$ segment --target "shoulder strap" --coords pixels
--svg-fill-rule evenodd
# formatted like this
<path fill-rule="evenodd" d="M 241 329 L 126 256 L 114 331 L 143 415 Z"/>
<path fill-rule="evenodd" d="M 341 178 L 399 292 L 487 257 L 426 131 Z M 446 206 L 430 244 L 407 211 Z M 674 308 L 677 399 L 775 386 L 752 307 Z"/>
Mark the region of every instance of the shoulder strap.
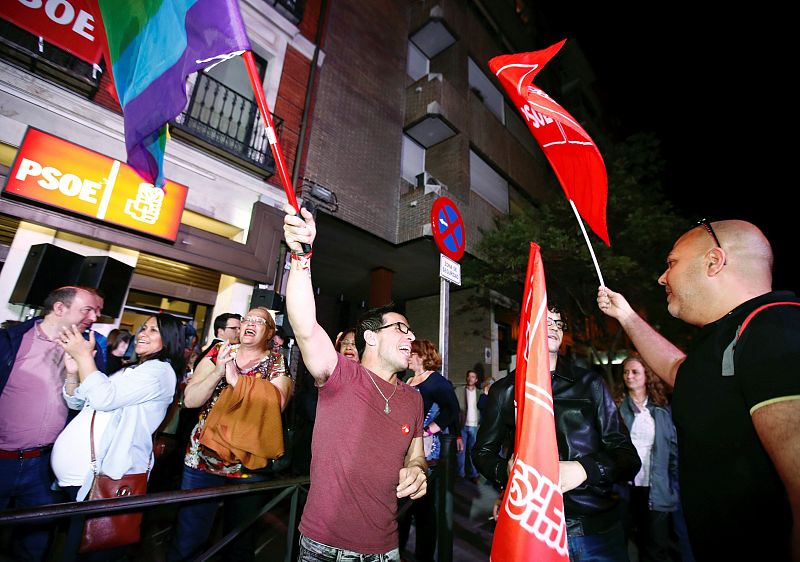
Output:
<path fill-rule="evenodd" d="M 734 355 L 736 344 L 749 323 L 757 314 L 763 310 L 776 306 L 787 305 L 796 306 L 800 306 L 800 302 L 788 301 L 779 301 L 765 304 L 751 311 L 742 323 L 738 328 L 733 339 L 723 353 L 722 364 L 722 376 L 734 376 L 735 372 L 734 365 Z"/>

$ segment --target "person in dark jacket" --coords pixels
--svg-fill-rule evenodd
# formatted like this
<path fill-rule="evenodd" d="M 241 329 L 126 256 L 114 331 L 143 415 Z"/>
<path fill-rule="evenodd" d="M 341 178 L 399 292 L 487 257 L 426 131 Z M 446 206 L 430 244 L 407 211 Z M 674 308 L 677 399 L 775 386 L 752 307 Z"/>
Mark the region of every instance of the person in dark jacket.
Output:
<path fill-rule="evenodd" d="M 576 366 L 558 353 L 567 325 L 560 309 L 551 303 L 547 315 L 548 341 L 561 486 L 563 494 L 569 553 L 572 560 L 586 560 L 617 562 L 629 560 L 618 497 L 613 490 L 613 484 L 631 481 L 641 467 L 640 459 L 608 388 L 600 376 L 592 371 Z M 515 375 L 514 371 L 492 385 L 471 457 L 480 474 L 499 486 L 505 486 L 509 477 L 516 423 L 514 399 Z M 526 435 L 525 440 L 536 436 Z"/>

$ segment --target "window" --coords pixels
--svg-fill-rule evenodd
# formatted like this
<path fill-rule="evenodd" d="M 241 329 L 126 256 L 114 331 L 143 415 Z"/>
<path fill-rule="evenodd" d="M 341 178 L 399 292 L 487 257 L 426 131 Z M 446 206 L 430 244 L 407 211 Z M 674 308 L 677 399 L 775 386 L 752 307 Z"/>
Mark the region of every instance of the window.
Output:
<path fill-rule="evenodd" d="M 408 42 L 407 57 L 407 73 L 415 82 L 429 73 L 429 66 L 430 62 L 423 52 L 410 41 Z"/>
<path fill-rule="evenodd" d="M 401 177 L 416 186 L 416 176 L 423 173 L 425 168 L 425 149 L 408 136 L 404 134 L 402 139 L 401 160 Z"/>
<path fill-rule="evenodd" d="M 489 110 L 498 117 L 501 123 L 505 123 L 504 114 L 504 98 L 502 94 L 492 83 L 471 58 L 468 61 L 468 76 L 470 89 L 478 95 Z"/>
<path fill-rule="evenodd" d="M 503 213 L 508 213 L 509 208 L 508 193 L 508 182 L 475 153 L 470 150 L 470 188 L 489 203 Z"/>

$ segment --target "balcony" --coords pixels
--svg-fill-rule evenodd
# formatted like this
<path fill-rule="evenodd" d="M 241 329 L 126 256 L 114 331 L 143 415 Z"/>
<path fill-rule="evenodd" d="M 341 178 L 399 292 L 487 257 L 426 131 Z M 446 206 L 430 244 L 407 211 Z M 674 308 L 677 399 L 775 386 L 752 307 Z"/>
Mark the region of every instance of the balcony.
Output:
<path fill-rule="evenodd" d="M 263 0 L 269 5 L 275 8 L 283 16 L 294 24 L 297 25 L 302 19 L 304 11 L 304 0 Z"/>
<path fill-rule="evenodd" d="M 100 80 L 103 73 L 101 66 L 94 66 L 75 57 L 69 53 L 0 18 L 0 58 L 41 77 L 49 81 L 65 87 L 88 99 L 94 99 L 100 87 Z"/>
<path fill-rule="evenodd" d="M 457 94 L 452 85 L 442 78 L 442 74 L 428 74 L 409 86 L 406 91 L 405 132 L 416 141 L 425 148 L 429 148 L 455 135 L 464 128 L 465 102 Z"/>
<path fill-rule="evenodd" d="M 220 154 L 230 160 L 232 156 L 235 161 L 255 172 L 270 177 L 275 173 L 275 164 L 266 134 L 266 129 L 256 103 L 204 73 L 198 73 L 187 109 L 171 123 L 171 131 L 174 136 Z M 283 120 L 273 114 L 272 118 L 275 125 L 277 137 L 280 137 Z"/>

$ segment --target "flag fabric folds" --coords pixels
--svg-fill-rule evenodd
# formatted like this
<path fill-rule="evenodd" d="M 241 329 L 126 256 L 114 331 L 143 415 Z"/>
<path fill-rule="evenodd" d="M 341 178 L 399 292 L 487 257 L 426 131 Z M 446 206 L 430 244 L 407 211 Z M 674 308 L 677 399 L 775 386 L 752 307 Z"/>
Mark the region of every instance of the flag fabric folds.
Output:
<path fill-rule="evenodd" d="M 563 496 L 560 488 L 559 461 L 556 437 L 550 374 L 547 323 L 547 296 L 539 246 L 531 242 L 518 340 L 515 390 L 516 410 L 515 460 L 503 498 L 493 538 L 490 560 L 494 562 L 518 562 L 530 560 L 546 562 L 569 562 Z"/>
<path fill-rule="evenodd" d="M 143 0 L 121 2 L 117 0 L 100 0 L 99 4 L 107 36 L 111 67 L 124 117 L 125 135 L 128 161 L 148 182 L 160 187 L 164 184 L 163 164 L 168 122 L 180 114 L 187 104 L 186 79 L 190 74 L 251 49 L 236 0 Z"/>
<path fill-rule="evenodd" d="M 561 48 L 566 39 L 543 50 L 495 57 L 489 61 L 489 67 L 499 80 L 517 108 L 548 159 L 568 199 L 572 201 L 580 214 L 592 229 L 606 244 L 610 245 L 606 221 L 607 187 L 607 175 L 602 157 L 595 144 L 583 128 L 568 112 L 533 83 L 533 78 Z"/>

